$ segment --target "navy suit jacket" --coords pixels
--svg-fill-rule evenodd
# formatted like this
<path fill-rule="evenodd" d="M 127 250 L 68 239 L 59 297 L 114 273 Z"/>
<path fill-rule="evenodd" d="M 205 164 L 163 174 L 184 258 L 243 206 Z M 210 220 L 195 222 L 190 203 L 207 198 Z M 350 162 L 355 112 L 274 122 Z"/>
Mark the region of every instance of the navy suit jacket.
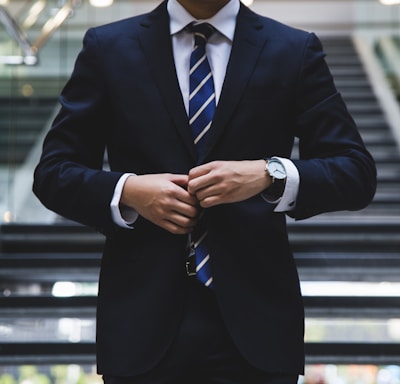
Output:
<path fill-rule="evenodd" d="M 289 214 L 296 219 L 303 219 L 323 212 L 360 209 L 369 203 L 375 192 L 375 166 L 360 137 L 356 127 L 335 87 L 319 41 L 315 35 L 294 29 L 254 13 L 243 5 L 240 9 L 233 45 L 220 100 L 212 126 L 207 154 L 198 161 L 174 66 L 166 2 L 152 12 L 89 30 L 72 74 L 61 95 L 61 109 L 45 141 L 41 160 L 35 171 L 34 192 L 47 207 L 66 217 L 97 229 L 106 235 L 99 285 L 97 347 L 99 372 L 116 375 L 132 375 L 146 371 L 158 362 L 172 341 L 179 323 L 185 298 L 185 268 L 187 237 L 171 234 L 140 217 L 132 230 L 119 228 L 113 222 L 109 206 L 117 182 L 123 173 L 186 173 L 197 164 L 215 160 L 247 160 L 264 158 L 275 155 L 290 158 L 295 137 L 299 140 L 299 159 L 293 160 L 299 171 L 300 183 L 296 208 Z M 256 367 L 273 372 L 302 373 L 304 363 L 303 338 L 303 307 L 298 277 L 287 236 L 285 213 L 274 213 L 274 207 L 259 196 L 238 203 L 221 205 L 208 209 L 210 249 L 216 297 L 230 334 L 243 355 Z M 110 170 L 102 170 L 104 149 L 107 149 Z"/>

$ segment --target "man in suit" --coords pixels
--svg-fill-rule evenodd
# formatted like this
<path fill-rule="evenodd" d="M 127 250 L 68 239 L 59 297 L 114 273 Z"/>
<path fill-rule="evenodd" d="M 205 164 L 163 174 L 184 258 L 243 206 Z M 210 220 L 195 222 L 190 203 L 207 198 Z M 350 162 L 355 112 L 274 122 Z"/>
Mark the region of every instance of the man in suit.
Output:
<path fill-rule="evenodd" d="M 294 384 L 304 368 L 303 307 L 297 272 L 287 237 L 285 214 L 299 220 L 328 211 L 362 209 L 372 200 L 376 183 L 375 166 L 359 135 L 327 68 L 321 46 L 315 35 L 294 29 L 254 13 L 237 0 L 167 0 L 149 13 L 88 30 L 72 75 L 61 95 L 61 109 L 46 138 L 41 159 L 35 172 L 34 191 L 47 207 L 68 218 L 95 228 L 106 235 L 100 275 L 97 320 L 97 364 L 106 384 L 236 383 Z M 192 26 L 200 21 L 213 31 L 205 47 L 213 81 L 212 99 L 216 106 L 203 148 L 199 151 L 191 130 L 193 118 L 189 118 L 192 100 L 191 77 L 191 58 L 195 37 Z M 191 263 L 199 242 L 193 241 L 194 233 L 206 217 L 206 246 L 211 274 L 206 283 L 199 281 L 200 267 Z M 299 139 L 299 159 L 290 159 L 295 137 Z M 108 154 L 109 170 L 102 169 L 104 149 Z"/>

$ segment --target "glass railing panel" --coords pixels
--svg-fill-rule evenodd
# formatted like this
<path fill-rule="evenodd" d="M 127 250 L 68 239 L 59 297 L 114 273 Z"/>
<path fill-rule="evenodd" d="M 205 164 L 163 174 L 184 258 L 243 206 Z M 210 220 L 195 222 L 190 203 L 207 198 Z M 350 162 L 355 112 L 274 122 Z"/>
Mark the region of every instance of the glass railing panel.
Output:
<path fill-rule="evenodd" d="M 400 318 L 336 318 L 327 316 L 318 318 L 307 317 L 305 324 L 305 338 L 306 342 L 345 343 L 400 343 Z"/>
<path fill-rule="evenodd" d="M 0 315 L 0 342 L 28 342 L 32 343 L 51 342 L 95 342 L 95 307 L 89 308 L 70 308 L 58 307 L 56 302 L 53 309 L 27 308 L 20 308 L 24 313 L 23 318 L 17 310 L 8 310 Z M 306 317 L 305 338 L 306 343 L 391 343 L 396 344 L 400 342 L 400 318 L 383 319 L 379 318 L 374 319 L 368 318 L 334 318 L 328 317 L 314 318 Z"/>
<path fill-rule="evenodd" d="M 398 383 L 400 380 L 400 366 L 394 365 L 379 365 L 369 364 L 359 365 L 355 364 L 349 365 L 323 364 L 319 364 L 317 365 L 307 365 L 306 368 L 304 377 L 300 379 L 299 384 L 381 384 Z"/>
<path fill-rule="evenodd" d="M 60 384 L 66 383 L 73 384 L 102 384 L 103 382 L 101 376 L 97 375 L 95 364 L 89 364 L 81 365 L 77 364 L 59 365 L 42 364 L 38 365 L 16 365 L 9 364 L 5 365 L 0 365 L 0 384 L 22 384 L 26 383 L 49 384 L 47 383 Z"/>
<path fill-rule="evenodd" d="M 57 309 L 53 309 L 53 314 L 49 313 L 42 313 L 38 312 L 35 316 L 29 312 L 33 312 L 25 308 L 26 316 L 5 316 L 0 313 L 0 344 L 7 343 L 80 343 L 95 342 L 95 316 L 83 318 L 77 310 L 75 313 L 69 313 L 69 317 L 64 311 L 57 316 Z M 68 311 L 73 312 L 73 310 Z"/>
<path fill-rule="evenodd" d="M 49 383 L 60 384 L 64 383 L 75 384 L 103 384 L 101 376 L 96 373 L 96 368 L 95 364 L 86 364 L 50 365 L 46 364 L 34 365 L 0 365 L 0 384 L 10 384 L 37 383 L 44 384 Z M 305 376 L 300 378 L 298 384 L 394 384 L 400 382 L 400 366 L 396 365 L 353 364 L 349 365 L 322 364 L 306 365 Z"/>
<path fill-rule="evenodd" d="M 4 297 L 68 297 L 97 296 L 98 286 L 97 282 L 83 281 L 45 281 L 47 282 L 19 279 L 6 279 L 0 282 L 0 295 Z"/>

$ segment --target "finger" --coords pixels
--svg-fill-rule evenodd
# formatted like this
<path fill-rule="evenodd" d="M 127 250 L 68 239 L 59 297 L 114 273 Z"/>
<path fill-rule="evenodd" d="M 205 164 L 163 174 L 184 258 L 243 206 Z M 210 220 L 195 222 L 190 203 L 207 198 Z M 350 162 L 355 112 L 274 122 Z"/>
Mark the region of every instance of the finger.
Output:
<path fill-rule="evenodd" d="M 188 175 L 174 174 L 168 174 L 167 177 L 168 181 L 172 183 L 172 187 L 170 190 L 171 194 L 170 197 L 183 202 L 192 206 L 198 205 L 198 201 L 196 197 L 188 192 L 187 189 L 188 179 Z"/>
<path fill-rule="evenodd" d="M 187 204 L 183 202 L 177 202 L 173 210 L 173 212 L 175 212 L 182 216 L 189 218 L 194 219 L 198 216 L 199 212 L 199 204 L 197 198 L 195 198 L 197 204 L 193 205 Z"/>
<path fill-rule="evenodd" d="M 195 226 L 196 222 L 196 220 L 192 219 L 176 214 L 177 215 L 172 215 L 167 219 L 163 220 L 161 226 L 165 229 L 172 233 L 177 234 L 186 234 L 191 232 Z"/>
<path fill-rule="evenodd" d="M 217 184 L 211 184 L 207 185 L 202 188 L 197 189 L 195 194 L 198 200 L 200 201 L 205 199 L 205 198 L 213 196 L 218 195 L 221 193 L 220 186 Z"/>
<path fill-rule="evenodd" d="M 170 177 L 170 181 L 181 187 L 186 188 L 188 183 L 188 179 L 189 179 L 188 175 L 180 174 L 171 174 Z"/>
<path fill-rule="evenodd" d="M 211 173 L 207 173 L 207 174 L 202 175 L 195 178 L 196 179 L 189 180 L 188 187 L 187 186 L 189 194 L 197 195 L 200 191 L 204 191 L 209 188 L 213 186 L 215 181 L 214 181 Z"/>
<path fill-rule="evenodd" d="M 188 227 L 188 228 L 183 227 L 179 226 L 172 222 L 168 221 L 164 221 L 159 225 L 163 228 L 169 232 L 176 235 L 183 235 L 192 232 L 193 228 Z"/>
<path fill-rule="evenodd" d="M 197 222 L 197 219 L 182 215 L 178 213 L 172 213 L 168 219 L 171 222 L 180 227 L 185 228 L 193 229 Z"/>
<path fill-rule="evenodd" d="M 214 196 L 209 196 L 201 200 L 199 198 L 200 203 L 200 207 L 205 208 L 209 208 L 218 205 L 222 204 L 223 202 L 221 199 L 221 195 L 212 195 Z"/>
<path fill-rule="evenodd" d="M 188 178 L 189 181 L 199 177 L 208 173 L 209 173 L 212 167 L 212 163 L 206 163 L 193 168 L 189 171 Z"/>
<path fill-rule="evenodd" d="M 198 204 L 198 200 L 196 196 L 188 191 L 188 190 L 181 188 L 180 189 L 176 191 L 176 199 L 181 202 L 192 207 L 196 207 Z"/>

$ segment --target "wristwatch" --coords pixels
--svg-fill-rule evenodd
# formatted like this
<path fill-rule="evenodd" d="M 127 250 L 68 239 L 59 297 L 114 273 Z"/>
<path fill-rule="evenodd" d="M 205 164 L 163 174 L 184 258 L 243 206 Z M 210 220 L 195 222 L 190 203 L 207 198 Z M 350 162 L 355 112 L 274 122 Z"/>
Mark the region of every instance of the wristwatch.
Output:
<path fill-rule="evenodd" d="M 268 196 L 268 199 L 276 200 L 280 198 L 284 191 L 287 176 L 285 168 L 283 164 L 279 159 L 275 158 L 265 158 L 266 164 L 265 171 L 268 173 L 272 180 L 271 184 L 264 192 L 265 195 Z"/>

